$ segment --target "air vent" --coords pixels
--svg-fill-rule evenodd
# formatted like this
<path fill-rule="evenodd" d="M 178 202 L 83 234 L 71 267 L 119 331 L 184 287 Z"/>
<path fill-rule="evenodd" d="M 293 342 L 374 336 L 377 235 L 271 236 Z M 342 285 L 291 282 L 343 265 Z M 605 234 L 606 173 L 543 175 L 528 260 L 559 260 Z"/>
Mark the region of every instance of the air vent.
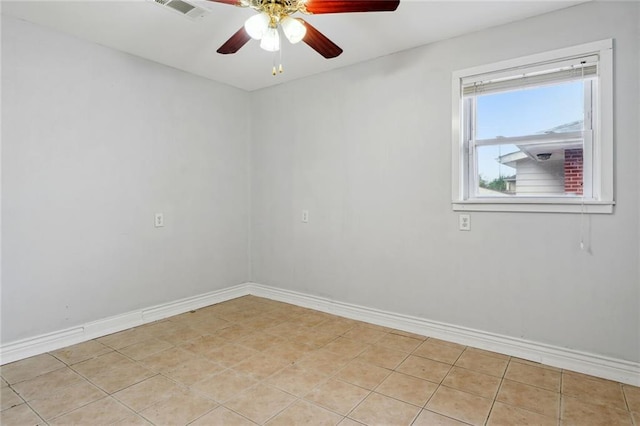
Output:
<path fill-rule="evenodd" d="M 209 11 L 191 4 L 185 1 L 181 0 L 154 0 L 154 2 L 183 15 L 193 19 L 203 18 Z"/>

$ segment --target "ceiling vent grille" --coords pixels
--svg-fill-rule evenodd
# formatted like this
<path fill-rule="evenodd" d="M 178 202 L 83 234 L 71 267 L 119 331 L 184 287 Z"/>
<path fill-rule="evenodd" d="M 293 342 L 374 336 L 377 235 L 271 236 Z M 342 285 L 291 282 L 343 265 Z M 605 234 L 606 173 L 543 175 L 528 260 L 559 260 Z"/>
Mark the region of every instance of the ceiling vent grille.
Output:
<path fill-rule="evenodd" d="M 183 15 L 193 19 L 203 18 L 208 12 L 205 9 L 201 8 L 182 0 L 154 0 L 154 2 Z"/>

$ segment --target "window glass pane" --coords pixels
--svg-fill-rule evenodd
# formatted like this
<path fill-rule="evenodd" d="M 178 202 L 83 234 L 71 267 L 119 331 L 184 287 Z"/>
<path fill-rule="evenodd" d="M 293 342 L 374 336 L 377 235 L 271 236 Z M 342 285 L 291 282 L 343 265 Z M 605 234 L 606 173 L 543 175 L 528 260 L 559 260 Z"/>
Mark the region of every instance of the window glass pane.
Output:
<path fill-rule="evenodd" d="M 545 133 L 582 130 L 584 119 L 584 81 L 575 81 L 553 85 L 542 86 L 519 90 L 476 96 L 476 139 L 491 139 L 501 137 L 511 137 Z"/>
<path fill-rule="evenodd" d="M 549 144 L 532 144 L 514 145 L 510 144 L 483 146 L 477 147 L 476 152 L 478 172 L 476 195 L 480 197 L 531 196 L 581 196 L 583 192 L 583 142 L 574 140 Z"/>

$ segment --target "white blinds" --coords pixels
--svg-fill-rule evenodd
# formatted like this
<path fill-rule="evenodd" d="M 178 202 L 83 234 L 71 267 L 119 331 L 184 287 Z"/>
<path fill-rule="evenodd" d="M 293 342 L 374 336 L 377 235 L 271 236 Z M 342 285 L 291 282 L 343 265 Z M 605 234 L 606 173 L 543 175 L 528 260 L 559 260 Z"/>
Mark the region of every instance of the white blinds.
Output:
<path fill-rule="evenodd" d="M 595 78 L 598 74 L 598 55 L 592 55 L 587 57 L 575 58 L 548 63 L 538 64 L 524 68 L 515 68 L 492 73 L 466 77 L 462 81 L 463 96 L 471 96 L 505 91 L 533 86 L 537 86 L 562 82 Z"/>

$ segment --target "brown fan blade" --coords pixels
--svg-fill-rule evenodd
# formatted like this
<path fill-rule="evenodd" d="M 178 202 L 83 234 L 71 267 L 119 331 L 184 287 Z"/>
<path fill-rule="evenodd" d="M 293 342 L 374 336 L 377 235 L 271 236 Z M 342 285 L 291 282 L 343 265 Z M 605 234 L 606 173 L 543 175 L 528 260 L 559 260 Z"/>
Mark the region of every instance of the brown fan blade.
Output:
<path fill-rule="evenodd" d="M 344 51 L 310 24 L 302 19 L 296 18 L 306 26 L 306 33 L 303 41 L 312 48 L 327 59 L 339 56 Z"/>
<path fill-rule="evenodd" d="M 208 0 L 214 2 L 227 4 L 237 6 L 242 6 L 242 4 L 240 0 Z"/>
<path fill-rule="evenodd" d="M 307 0 L 305 7 L 306 11 L 312 14 L 344 13 L 357 12 L 371 12 L 394 11 L 396 10 L 401 0 Z"/>
<path fill-rule="evenodd" d="M 227 40 L 217 51 L 218 53 L 223 54 L 231 54 L 235 53 L 248 42 L 251 38 L 247 33 L 243 26 L 238 31 Z"/>

